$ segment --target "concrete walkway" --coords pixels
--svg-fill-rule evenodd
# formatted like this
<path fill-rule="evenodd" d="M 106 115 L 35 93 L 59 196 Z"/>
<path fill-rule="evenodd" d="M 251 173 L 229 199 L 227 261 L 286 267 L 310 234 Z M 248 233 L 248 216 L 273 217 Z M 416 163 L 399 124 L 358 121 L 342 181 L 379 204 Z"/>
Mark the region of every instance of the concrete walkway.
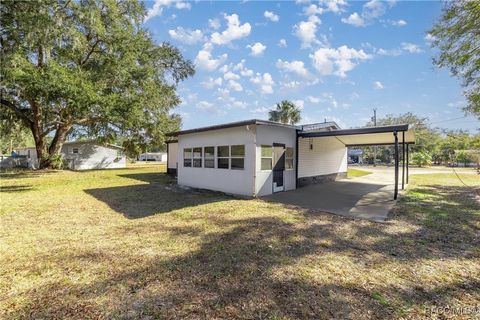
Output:
<path fill-rule="evenodd" d="M 394 182 L 394 171 L 393 170 L 382 170 L 382 172 L 376 172 L 366 176 L 350 179 L 345 179 L 328 183 L 312 185 L 300 188 L 296 190 L 278 193 L 265 197 L 265 200 L 296 206 L 307 209 L 326 212 L 354 218 L 366 219 L 381 222 L 385 221 L 388 214 L 392 209 L 396 201 L 393 200 Z"/>

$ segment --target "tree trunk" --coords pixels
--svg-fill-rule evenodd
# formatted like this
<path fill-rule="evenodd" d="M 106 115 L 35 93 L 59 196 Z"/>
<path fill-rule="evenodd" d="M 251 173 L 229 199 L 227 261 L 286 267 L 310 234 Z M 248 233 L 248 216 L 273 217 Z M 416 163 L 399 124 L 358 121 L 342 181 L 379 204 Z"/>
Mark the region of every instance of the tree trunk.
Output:
<path fill-rule="evenodd" d="M 60 152 L 64 142 L 65 142 L 66 138 L 72 127 L 72 125 L 70 124 L 66 124 L 58 127 L 55 133 L 55 135 L 52 141 L 48 150 L 49 156 L 52 156 L 60 154 Z"/>

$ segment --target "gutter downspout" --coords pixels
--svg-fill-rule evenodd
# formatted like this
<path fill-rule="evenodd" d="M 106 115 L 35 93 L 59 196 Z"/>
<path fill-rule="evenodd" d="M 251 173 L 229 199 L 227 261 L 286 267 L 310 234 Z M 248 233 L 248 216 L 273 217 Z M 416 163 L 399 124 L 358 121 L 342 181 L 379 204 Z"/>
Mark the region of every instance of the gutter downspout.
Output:
<path fill-rule="evenodd" d="M 295 153 L 295 189 L 299 188 L 298 187 L 298 165 L 299 153 L 298 149 L 299 143 L 299 137 L 298 133 L 299 131 L 297 128 L 296 132 L 296 136 Z"/>

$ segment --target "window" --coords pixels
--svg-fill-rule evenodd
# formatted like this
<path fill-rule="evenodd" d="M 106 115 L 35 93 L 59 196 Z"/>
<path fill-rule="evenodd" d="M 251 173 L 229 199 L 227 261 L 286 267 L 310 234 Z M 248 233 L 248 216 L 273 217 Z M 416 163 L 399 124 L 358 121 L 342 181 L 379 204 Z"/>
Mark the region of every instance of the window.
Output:
<path fill-rule="evenodd" d="M 230 151 L 229 146 L 218 146 L 217 149 L 217 168 L 222 169 L 228 169 L 229 167 L 229 161 Z"/>
<path fill-rule="evenodd" d="M 202 148 L 200 147 L 195 147 L 197 148 L 193 148 L 193 167 L 196 167 L 201 168 L 202 166 Z"/>
<path fill-rule="evenodd" d="M 77 148 L 73 148 L 72 151 L 73 154 L 79 154 L 79 149 Z"/>
<path fill-rule="evenodd" d="M 292 147 L 288 147 L 286 148 L 285 157 L 285 169 L 293 169 L 293 162 L 294 154 L 293 149 Z"/>
<path fill-rule="evenodd" d="M 272 168 L 272 157 L 273 155 L 272 146 L 268 145 L 262 145 L 261 148 L 261 170 L 271 170 Z"/>
<path fill-rule="evenodd" d="M 245 145 L 232 145 L 231 148 L 231 169 L 244 169 Z"/>
<path fill-rule="evenodd" d="M 185 148 L 184 151 L 184 167 L 191 167 L 192 165 L 192 148 Z"/>
<path fill-rule="evenodd" d="M 204 167 L 207 168 L 214 168 L 215 157 L 214 156 L 214 148 L 213 146 L 211 147 L 205 147 L 204 150 Z"/>

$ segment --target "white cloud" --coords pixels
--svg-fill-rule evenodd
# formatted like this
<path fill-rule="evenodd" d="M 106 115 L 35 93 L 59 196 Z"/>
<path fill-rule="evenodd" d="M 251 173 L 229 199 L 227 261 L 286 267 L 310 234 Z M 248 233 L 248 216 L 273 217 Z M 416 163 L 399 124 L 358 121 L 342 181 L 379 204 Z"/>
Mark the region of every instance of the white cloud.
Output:
<path fill-rule="evenodd" d="M 323 75 L 336 75 L 342 77 L 346 77 L 346 73 L 352 70 L 356 65 L 362 61 L 370 59 L 371 55 L 367 54 L 362 50 L 357 50 L 344 45 L 336 49 L 332 48 L 321 48 L 315 51 L 314 54 L 310 54 L 310 58 L 312 59 L 313 65 L 318 72 Z"/>
<path fill-rule="evenodd" d="M 217 86 L 221 86 L 223 82 L 223 79 L 220 77 L 216 78 L 208 77 L 207 80 L 201 83 L 202 86 L 208 89 L 211 89 Z"/>
<path fill-rule="evenodd" d="M 281 85 L 285 88 L 290 89 L 294 89 L 300 86 L 301 84 L 301 82 L 297 81 L 291 81 L 287 82 L 281 82 Z"/>
<path fill-rule="evenodd" d="M 209 19 L 208 21 L 209 27 L 215 30 L 219 29 L 221 25 L 220 21 L 219 20 L 215 18 L 216 19 Z"/>
<path fill-rule="evenodd" d="M 311 104 L 312 103 L 316 104 L 321 102 L 321 98 L 312 96 L 307 96 L 307 102 L 308 100 Z"/>
<path fill-rule="evenodd" d="M 239 63 L 234 66 L 233 69 L 235 71 L 239 71 L 241 76 L 245 77 L 249 77 L 253 76 L 254 73 L 253 70 L 249 69 L 245 67 L 245 59 L 242 59 Z"/>
<path fill-rule="evenodd" d="M 183 27 L 178 27 L 177 29 L 171 30 L 168 31 L 171 38 L 184 43 L 189 44 L 194 44 L 203 40 L 204 38 L 202 31 L 197 29 L 197 30 L 184 29 Z"/>
<path fill-rule="evenodd" d="M 292 102 L 301 110 L 305 109 L 304 108 L 304 100 L 299 99 L 297 100 L 293 100 Z"/>
<path fill-rule="evenodd" d="M 344 23 L 349 24 L 354 26 L 359 27 L 365 26 L 365 22 L 363 18 L 356 12 L 354 12 L 347 18 L 343 18 L 340 20 Z"/>
<path fill-rule="evenodd" d="M 302 48 L 306 48 L 310 47 L 312 43 L 316 43 L 319 41 L 316 39 L 317 25 L 321 24 L 321 20 L 317 16 L 313 15 L 308 18 L 308 21 L 302 21 L 294 26 L 295 34 L 302 42 Z"/>
<path fill-rule="evenodd" d="M 214 108 L 214 105 L 212 103 L 205 101 L 199 101 L 201 102 L 197 103 L 196 107 L 199 109 L 204 110 L 210 110 Z"/>
<path fill-rule="evenodd" d="M 273 22 L 275 22 L 279 21 L 279 16 L 277 15 L 273 12 L 269 11 L 265 11 L 264 13 L 264 17 L 272 21 Z"/>
<path fill-rule="evenodd" d="M 395 3 L 395 1 L 370 0 L 363 5 L 361 14 L 355 12 L 351 14 L 348 18 L 343 18 L 340 20 L 344 23 L 349 24 L 356 27 L 361 27 L 365 26 L 374 22 L 374 20 L 380 17 L 386 13 L 388 7 L 392 7 Z M 389 20 L 385 21 L 386 22 L 392 25 L 397 26 L 403 26 L 407 23 L 403 20 L 394 21 Z"/>
<path fill-rule="evenodd" d="M 373 88 L 379 90 L 384 89 L 384 85 L 379 81 L 375 81 L 373 84 Z"/>
<path fill-rule="evenodd" d="M 286 61 L 282 61 L 281 59 L 278 59 L 276 63 L 276 67 L 280 69 L 285 71 L 294 73 L 302 77 L 306 78 L 310 76 L 310 75 L 307 69 L 306 69 L 303 61 L 295 60 L 294 60 L 290 62 Z"/>
<path fill-rule="evenodd" d="M 261 43 L 259 42 L 254 43 L 256 44 L 251 45 L 247 45 L 246 48 L 249 48 L 251 51 L 250 55 L 255 56 L 261 56 L 267 47 Z"/>
<path fill-rule="evenodd" d="M 407 25 L 407 22 L 405 20 L 399 19 L 401 20 L 396 20 L 390 21 L 390 24 L 394 26 L 401 27 Z"/>
<path fill-rule="evenodd" d="M 386 10 L 386 5 L 383 1 L 377 0 L 372 0 L 366 3 L 365 3 L 363 7 L 363 11 L 362 15 L 366 18 L 370 19 L 377 18 L 385 14 Z"/>
<path fill-rule="evenodd" d="M 427 33 L 427 34 L 424 39 L 425 39 L 425 40 L 429 45 L 436 40 L 436 37 L 429 33 Z"/>
<path fill-rule="evenodd" d="M 230 89 L 238 92 L 243 91 L 243 88 L 240 83 L 239 83 L 234 80 L 229 80 L 228 83 L 228 88 Z"/>
<path fill-rule="evenodd" d="M 307 7 L 306 6 L 303 10 L 305 14 L 305 15 L 309 16 L 314 15 L 321 15 L 324 11 L 324 9 L 314 4 L 312 4 Z"/>
<path fill-rule="evenodd" d="M 344 7 L 348 5 L 346 1 L 344 0 L 320 0 L 319 2 L 325 6 L 327 8 L 324 10 L 329 11 L 335 13 L 339 13 L 344 11 Z"/>
<path fill-rule="evenodd" d="M 278 43 L 278 46 L 281 47 L 287 47 L 287 41 L 284 39 L 280 39 Z"/>
<path fill-rule="evenodd" d="M 250 111 L 252 113 L 264 114 L 268 114 L 268 112 L 272 110 L 272 109 L 265 107 L 259 107 Z"/>
<path fill-rule="evenodd" d="M 207 43 L 202 50 L 199 51 L 195 59 L 195 63 L 198 68 L 210 71 L 212 71 L 216 69 L 228 58 L 228 54 L 223 54 L 217 58 L 213 58 L 211 52 L 212 49 L 210 44 Z"/>
<path fill-rule="evenodd" d="M 145 18 L 145 22 L 154 17 L 162 15 L 163 11 L 163 8 L 172 6 L 173 5 L 178 9 L 189 9 L 191 8 L 191 4 L 187 2 L 178 1 L 170 0 L 155 0 L 154 4 L 152 8 L 148 9 L 147 14 Z"/>
<path fill-rule="evenodd" d="M 230 44 L 233 41 L 245 37 L 249 35 L 251 31 L 251 26 L 248 22 L 243 24 L 240 24 L 239 16 L 237 14 L 227 15 L 225 13 L 224 17 L 227 21 L 227 29 L 222 32 L 223 33 L 216 32 L 211 35 L 211 41 L 213 44 L 222 45 Z"/>
<path fill-rule="evenodd" d="M 240 76 L 230 71 L 228 71 L 228 72 L 224 74 L 224 79 L 227 80 L 236 80 L 240 79 Z"/>
<path fill-rule="evenodd" d="M 259 73 L 257 73 L 256 76 L 251 78 L 250 81 L 260 87 L 261 93 L 268 94 L 274 93 L 273 92 L 273 85 L 275 84 L 273 80 L 271 75 L 269 73 L 265 73 L 262 75 Z"/>
<path fill-rule="evenodd" d="M 406 51 L 410 53 L 419 53 L 423 51 L 418 45 L 412 43 L 402 42 L 401 45 L 402 50 Z"/>

